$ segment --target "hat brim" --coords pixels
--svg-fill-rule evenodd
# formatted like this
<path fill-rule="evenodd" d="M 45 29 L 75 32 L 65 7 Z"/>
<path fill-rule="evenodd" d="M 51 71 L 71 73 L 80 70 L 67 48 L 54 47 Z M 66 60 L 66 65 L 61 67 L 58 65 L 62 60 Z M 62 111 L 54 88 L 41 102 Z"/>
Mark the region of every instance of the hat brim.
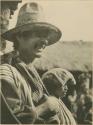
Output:
<path fill-rule="evenodd" d="M 60 30 L 55 26 L 51 24 L 42 22 L 37 22 L 39 23 L 31 23 L 16 27 L 10 30 L 9 30 L 6 32 L 2 34 L 2 37 L 7 40 L 13 42 L 15 42 L 16 35 L 17 35 L 21 32 L 31 31 L 32 32 L 36 30 L 36 29 L 40 29 L 41 32 L 48 31 L 48 35 L 47 39 L 48 41 L 48 45 L 54 44 L 55 43 L 61 38 L 62 34 Z"/>

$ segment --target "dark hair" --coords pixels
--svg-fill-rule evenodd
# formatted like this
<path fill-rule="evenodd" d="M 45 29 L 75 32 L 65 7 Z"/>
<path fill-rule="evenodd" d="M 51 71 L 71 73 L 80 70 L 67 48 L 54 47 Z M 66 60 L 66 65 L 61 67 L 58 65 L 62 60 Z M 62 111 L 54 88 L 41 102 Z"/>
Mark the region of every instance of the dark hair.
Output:
<path fill-rule="evenodd" d="M 18 40 L 17 40 L 16 36 L 20 36 L 18 37 L 23 36 L 24 40 L 25 39 L 30 36 L 31 36 L 31 32 L 27 31 L 23 32 L 20 32 L 16 34 L 15 33 L 14 44 L 14 49 L 17 50 L 18 50 L 19 44 Z"/>
<path fill-rule="evenodd" d="M 18 50 L 19 44 L 18 40 L 17 40 L 16 36 L 20 36 L 19 37 L 23 34 L 19 32 L 20 33 L 15 34 L 14 41 L 14 45 L 13 46 L 15 50 Z"/>
<path fill-rule="evenodd" d="M 18 50 L 19 44 L 20 43 L 16 40 L 14 43 L 13 48 L 14 46 L 14 50 Z"/>

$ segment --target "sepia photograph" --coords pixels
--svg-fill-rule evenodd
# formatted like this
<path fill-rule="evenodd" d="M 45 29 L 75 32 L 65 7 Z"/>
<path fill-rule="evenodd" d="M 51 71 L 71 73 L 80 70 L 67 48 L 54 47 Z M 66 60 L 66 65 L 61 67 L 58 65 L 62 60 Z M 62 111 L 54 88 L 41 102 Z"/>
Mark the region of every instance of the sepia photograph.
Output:
<path fill-rule="evenodd" d="M 0 0 L 0 125 L 9 124 L 24 125 L 28 124 L 33 125 L 52 125 L 93 125 L 93 73 L 93 35 L 93 0 Z"/>

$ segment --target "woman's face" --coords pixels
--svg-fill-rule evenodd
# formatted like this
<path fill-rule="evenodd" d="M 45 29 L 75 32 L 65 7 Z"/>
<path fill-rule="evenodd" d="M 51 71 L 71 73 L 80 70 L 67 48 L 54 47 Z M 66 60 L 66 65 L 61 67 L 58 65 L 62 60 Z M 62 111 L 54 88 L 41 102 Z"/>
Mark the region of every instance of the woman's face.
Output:
<path fill-rule="evenodd" d="M 25 32 L 23 36 L 23 34 L 18 38 L 19 42 L 19 49 L 18 49 L 22 56 L 23 55 L 26 59 L 27 60 L 30 62 L 34 60 L 36 58 L 42 57 L 41 56 L 43 51 L 46 46 L 48 41 L 46 40 L 47 34 L 43 34 L 44 33 L 40 34 L 37 32 L 32 32 L 34 33 L 29 34 L 31 33 L 25 35 Z M 46 37 L 44 36 L 46 35 Z"/>

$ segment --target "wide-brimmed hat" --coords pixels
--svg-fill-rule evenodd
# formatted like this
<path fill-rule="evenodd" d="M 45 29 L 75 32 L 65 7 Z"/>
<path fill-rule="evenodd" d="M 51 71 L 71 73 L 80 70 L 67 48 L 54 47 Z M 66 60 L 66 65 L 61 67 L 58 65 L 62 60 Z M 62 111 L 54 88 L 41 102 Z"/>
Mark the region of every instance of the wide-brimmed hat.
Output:
<path fill-rule="evenodd" d="M 71 85 L 76 85 L 76 81 L 73 75 L 71 74 L 73 73 L 71 73 L 65 69 L 59 68 L 55 68 L 53 69 L 52 69 L 43 74 L 42 79 L 43 81 L 47 80 L 51 80 L 52 77 L 52 79 L 56 78 L 59 82 L 60 83 L 63 85 L 65 85 L 70 79 Z"/>
<path fill-rule="evenodd" d="M 4 33 L 2 35 L 3 38 L 9 41 L 15 42 L 16 40 L 16 35 L 18 35 L 21 31 L 21 33 L 29 31 L 31 32 L 38 31 L 40 34 L 40 32 L 42 33 L 46 32 L 44 33 L 48 33 L 48 35 L 47 39 L 49 43 L 48 45 L 50 45 L 56 42 L 60 39 L 62 34 L 60 30 L 55 26 L 49 23 L 45 20 L 44 15 L 42 8 L 39 4 L 35 3 L 27 3 L 23 5 L 20 10 L 19 13 L 16 26 L 14 27 L 16 28 L 11 29 Z"/>

